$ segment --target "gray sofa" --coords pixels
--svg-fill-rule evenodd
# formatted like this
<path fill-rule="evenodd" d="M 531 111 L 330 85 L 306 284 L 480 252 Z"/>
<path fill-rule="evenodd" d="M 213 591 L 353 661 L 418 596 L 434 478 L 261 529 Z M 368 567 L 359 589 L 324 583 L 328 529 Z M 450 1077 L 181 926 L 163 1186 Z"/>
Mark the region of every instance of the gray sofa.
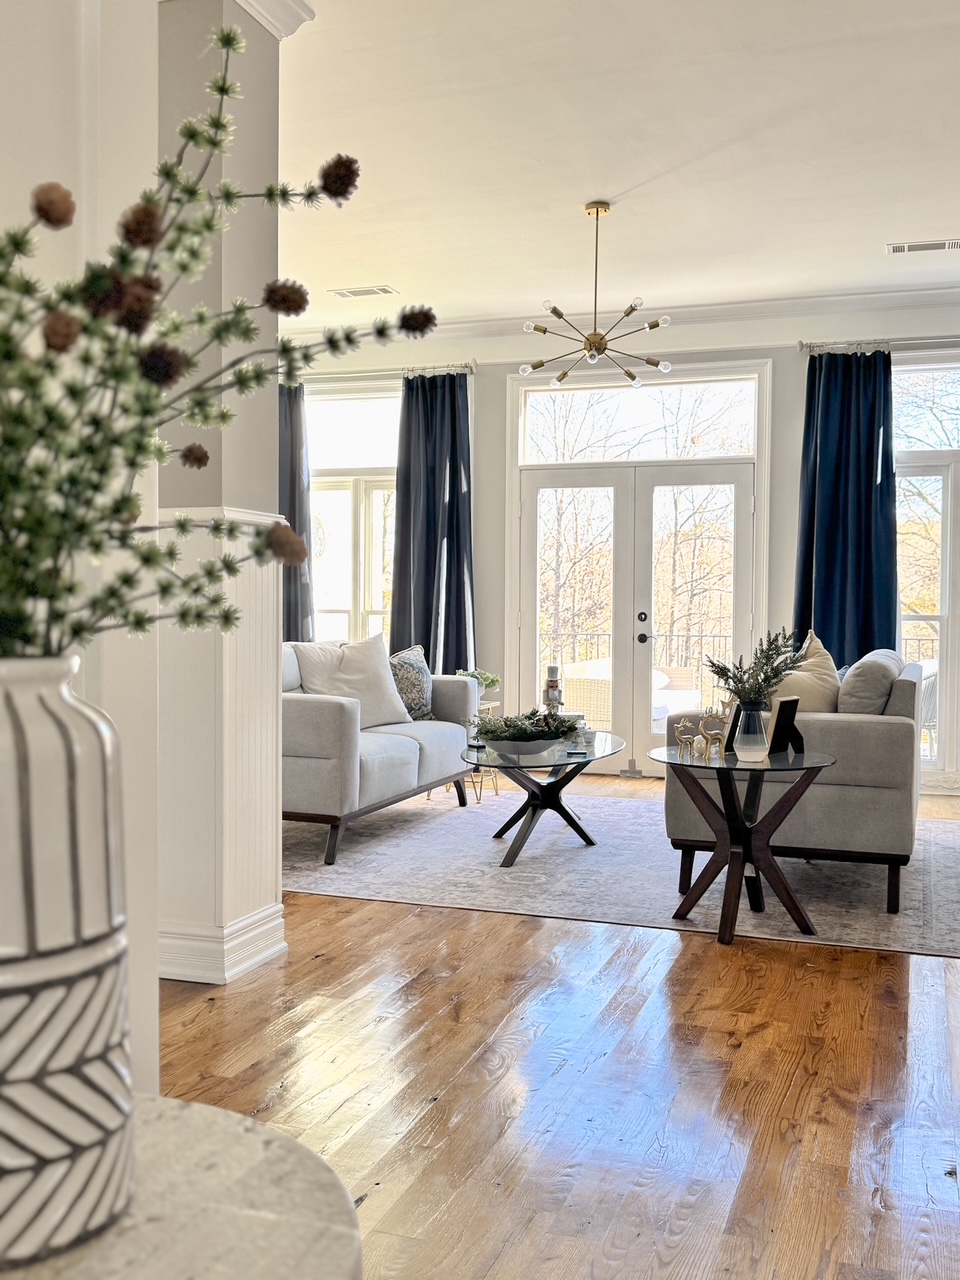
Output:
<path fill-rule="evenodd" d="M 343 828 L 357 818 L 448 782 L 454 784 L 461 807 L 467 805 L 463 779 L 471 772 L 460 757 L 468 739 L 464 722 L 477 715 L 478 687 L 473 677 L 433 676 L 432 711 L 437 718 L 360 729 L 360 703 L 357 699 L 304 693 L 295 649 L 284 643 L 282 663 L 282 806 L 284 819 L 330 824 L 324 862 L 334 864 Z"/>
<path fill-rule="evenodd" d="M 838 762 L 823 771 L 770 841 L 774 856 L 887 865 L 887 912 L 899 911 L 900 869 L 909 862 L 914 845 L 919 794 L 919 739 L 922 672 L 918 664 L 906 665 L 892 686 L 883 714 L 870 715 L 821 712 L 797 714 L 797 723 L 807 749 L 832 754 Z M 714 835 L 668 767 L 665 790 L 665 821 L 668 838 L 681 855 L 679 891 L 684 894 L 692 883 L 695 853 L 714 850 Z M 796 776 L 786 781 L 765 780 L 760 813 L 768 811 Z M 667 719 L 667 744 L 675 743 L 674 729 L 681 716 L 673 715 Z M 717 799 L 716 783 L 705 784 Z"/>

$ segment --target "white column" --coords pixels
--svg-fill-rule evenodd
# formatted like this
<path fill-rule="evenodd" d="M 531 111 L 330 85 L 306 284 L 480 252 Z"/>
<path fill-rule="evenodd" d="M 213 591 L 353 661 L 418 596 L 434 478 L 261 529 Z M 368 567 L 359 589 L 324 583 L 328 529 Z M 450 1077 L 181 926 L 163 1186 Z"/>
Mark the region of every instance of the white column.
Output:
<path fill-rule="evenodd" d="M 156 0 L 35 0 L 30 5 L 4 0 L 0 4 L 0 113 L 7 126 L 0 137 L 0 226 L 28 221 L 30 190 L 41 181 L 59 181 L 73 192 L 78 207 L 75 222 L 67 231 L 38 233 L 40 252 L 30 267 L 46 282 L 81 274 L 86 259 L 101 258 L 114 238 L 117 218 L 151 182 L 156 163 L 158 45 Z M 120 729 L 130 954 L 132 1049 L 135 1088 L 144 1092 L 158 1089 L 157 847 L 157 637 L 134 641 L 119 635 L 102 638 L 83 653 L 78 692 L 107 712 Z M 144 516 L 156 509 L 156 475 L 144 477 Z"/>
<path fill-rule="evenodd" d="M 160 971 L 164 977 L 221 984 L 285 951 L 280 887 L 279 716 L 281 610 L 279 569 L 249 564 L 228 589 L 242 616 L 236 632 L 185 634 L 166 624 L 160 636 L 160 790 Z M 214 26 L 239 26 L 247 42 L 246 52 L 231 62 L 231 77 L 241 83 L 242 98 L 230 104 L 237 128 L 229 155 L 215 163 L 244 190 L 259 190 L 278 176 L 279 40 L 313 13 L 299 0 L 165 0 L 160 6 L 160 152 L 172 154 L 180 120 L 205 108 L 203 86 L 216 67 L 210 57 L 200 58 Z M 200 437 L 212 458 L 200 473 L 172 464 L 160 473 L 160 516 L 183 512 L 201 520 L 220 514 L 260 524 L 278 519 L 278 398 L 276 384 L 235 404 L 238 420 L 220 436 L 207 432 Z M 277 215 L 252 200 L 230 217 L 231 228 L 194 295 L 220 311 L 239 295 L 258 303 L 265 283 L 277 277 Z M 210 537 L 199 533 L 189 541 L 184 559 L 211 555 Z M 276 338 L 275 316 L 258 312 L 262 346 Z M 198 437 L 194 428 L 175 427 L 168 438 L 178 447 Z"/>

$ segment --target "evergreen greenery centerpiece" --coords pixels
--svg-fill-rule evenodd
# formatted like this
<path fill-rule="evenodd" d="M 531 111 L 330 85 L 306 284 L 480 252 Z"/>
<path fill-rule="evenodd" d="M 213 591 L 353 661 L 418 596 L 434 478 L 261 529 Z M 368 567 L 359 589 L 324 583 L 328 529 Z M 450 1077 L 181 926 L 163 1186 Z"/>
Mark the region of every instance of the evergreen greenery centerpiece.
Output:
<path fill-rule="evenodd" d="M 803 660 L 803 653 L 794 651 L 794 635 L 783 628 L 778 634 L 767 632 L 766 639 L 757 646 L 749 664 L 745 665 L 742 656 L 731 666 L 710 657 L 705 658 L 705 664 L 720 685 L 745 705 L 757 704 L 764 707 L 768 706 L 770 696 L 788 673 L 798 668 Z"/>
<path fill-rule="evenodd" d="M 498 717 L 480 714 L 467 724 L 476 739 L 490 745 L 495 750 L 508 753 L 536 752 L 544 749 L 552 743 L 568 737 L 575 732 L 581 721 L 581 717 L 562 714 L 553 710 L 542 711 L 535 707 L 531 711 L 515 716 Z"/>
<path fill-rule="evenodd" d="M 384 343 L 401 332 L 415 338 L 433 329 L 436 320 L 430 308 L 405 309 L 395 324 L 379 319 L 365 335 L 352 328 L 327 331 L 322 342 L 300 346 L 288 338 L 256 349 L 258 309 L 281 315 L 300 315 L 309 303 L 305 288 L 290 280 L 267 281 L 260 302 L 238 299 L 220 314 L 201 305 L 180 316 L 170 305 L 177 284 L 202 275 L 226 214 L 255 197 L 276 208 L 344 201 L 356 190 L 359 167 L 354 159 L 339 154 L 299 191 L 282 182 L 248 194 L 226 179 L 208 187 L 204 180 L 214 156 L 228 149 L 233 128 L 226 104 L 240 95 L 229 64 L 245 47 L 238 29 L 222 28 L 212 35 L 222 66 L 207 86 L 214 102 L 209 113 L 181 125 L 179 152 L 159 165 L 157 183 L 120 217 L 117 240 L 103 262 L 89 263 L 81 279 L 46 288 L 24 270 L 37 226 L 59 231 L 72 224 L 76 206 L 70 191 L 52 181 L 33 190 L 33 221 L 0 234 L 0 658 L 57 655 L 103 631 L 119 628 L 136 633 L 146 631 L 158 615 L 146 603 L 159 600 L 159 615 L 187 628 L 234 627 L 239 617 L 221 589 L 246 560 L 302 563 L 307 548 L 285 524 L 255 530 L 230 519 L 196 523 L 185 517 L 160 526 L 140 526 L 136 479 L 150 463 L 174 457 L 159 433 L 178 418 L 199 427 L 225 428 L 234 416 L 223 395 L 249 395 L 281 378 L 294 383 L 319 355 L 353 351 L 364 336 Z M 227 543 L 252 534 L 246 555 L 215 554 L 190 571 L 180 569 L 180 541 L 197 528 Z M 196 375 L 202 353 L 238 344 L 247 349 L 205 376 Z M 203 468 L 210 458 L 202 444 L 195 442 L 176 454 L 184 467 Z M 85 569 L 89 559 L 110 558 L 98 582 Z"/>

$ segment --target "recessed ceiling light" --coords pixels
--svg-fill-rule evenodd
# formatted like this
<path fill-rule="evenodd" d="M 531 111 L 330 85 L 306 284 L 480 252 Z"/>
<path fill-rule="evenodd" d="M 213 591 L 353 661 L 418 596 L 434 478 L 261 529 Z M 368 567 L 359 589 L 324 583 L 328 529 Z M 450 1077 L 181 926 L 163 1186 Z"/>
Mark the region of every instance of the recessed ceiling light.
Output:
<path fill-rule="evenodd" d="M 327 290 L 339 298 L 362 298 L 381 295 L 395 294 L 399 291 L 388 285 L 378 285 L 376 286 L 364 286 L 349 288 L 342 288 Z"/>

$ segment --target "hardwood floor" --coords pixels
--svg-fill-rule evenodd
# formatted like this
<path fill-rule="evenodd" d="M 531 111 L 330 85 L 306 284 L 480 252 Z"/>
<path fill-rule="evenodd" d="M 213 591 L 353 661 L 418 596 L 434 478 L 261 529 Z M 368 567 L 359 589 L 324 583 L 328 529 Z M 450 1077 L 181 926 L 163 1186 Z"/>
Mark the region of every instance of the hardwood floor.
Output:
<path fill-rule="evenodd" d="M 301 1139 L 329 1159 L 360 1203 L 367 1280 L 654 1280 L 956 1280 L 960 1273 L 957 1129 L 960 1122 L 960 961 L 796 943 L 740 941 L 723 948 L 707 935 L 290 894 L 286 898 L 289 957 L 221 989 L 171 982 L 162 984 L 163 1092 L 247 1112 Z M 657 794 L 657 784 L 582 777 L 575 786 L 593 793 Z M 937 797 L 928 816 L 960 816 L 960 799 Z"/>

